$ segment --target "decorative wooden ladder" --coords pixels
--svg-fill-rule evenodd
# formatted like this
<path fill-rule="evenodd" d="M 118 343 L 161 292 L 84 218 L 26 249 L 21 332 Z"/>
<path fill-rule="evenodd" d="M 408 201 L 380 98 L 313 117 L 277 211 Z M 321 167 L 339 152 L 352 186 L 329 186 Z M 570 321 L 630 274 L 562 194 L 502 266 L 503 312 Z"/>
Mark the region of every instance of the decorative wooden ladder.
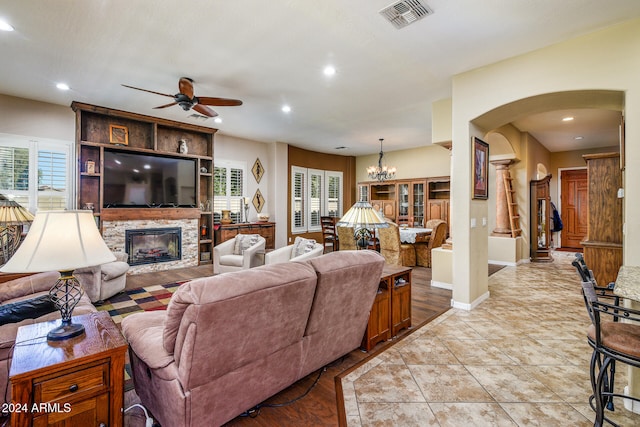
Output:
<path fill-rule="evenodd" d="M 509 170 L 506 170 L 503 175 L 504 185 L 510 221 L 511 234 L 514 238 L 520 235 L 522 231 L 520 227 L 519 222 L 520 217 L 518 213 L 518 204 L 514 201 L 514 197 L 515 191 L 513 188 L 511 175 Z"/>

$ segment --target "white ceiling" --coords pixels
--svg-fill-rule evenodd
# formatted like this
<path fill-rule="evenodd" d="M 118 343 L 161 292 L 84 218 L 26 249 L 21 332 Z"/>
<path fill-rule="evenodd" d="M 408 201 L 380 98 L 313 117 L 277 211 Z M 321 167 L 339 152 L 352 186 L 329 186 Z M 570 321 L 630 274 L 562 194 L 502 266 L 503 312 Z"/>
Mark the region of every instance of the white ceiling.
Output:
<path fill-rule="evenodd" d="M 449 97 L 452 75 L 578 36 L 640 15 L 640 0 L 597 1 L 593 0 L 425 0 L 434 13 L 398 31 L 377 12 L 393 2 L 389 0 L 235 0 L 58 0 L 0 0 L 0 16 L 15 26 L 15 32 L 0 32 L 1 77 L 0 93 L 68 106 L 73 100 L 217 128 L 224 134 L 266 142 L 278 141 L 321 152 L 335 152 L 335 147 L 346 146 L 339 154 L 360 155 L 378 152 L 378 138 L 384 138 L 385 151 L 422 146 L 431 143 L 431 102 Z M 182 75 L 194 79 L 195 95 L 242 99 L 245 104 L 237 107 L 213 107 L 224 121 L 220 124 L 198 120 L 176 106 L 158 111 L 151 108 L 171 102 L 170 98 L 121 87 L 125 84 L 168 94 L 178 93 L 177 82 Z M 523 119 L 514 124 L 530 132 L 553 151 L 577 148 L 560 140 L 575 136 L 562 136 L 554 120 L 565 111 Z M 584 114 L 592 128 L 574 129 L 574 133 L 598 135 L 599 145 L 615 145 L 619 116 L 614 122 L 608 112 L 583 110 L 571 115 Z M 325 77 L 321 71 L 329 63 L 338 70 L 332 78 Z M 57 82 L 66 82 L 72 89 L 63 93 L 54 88 Z M 280 106 L 290 104 L 292 112 L 284 115 Z M 574 128 L 585 121 L 574 119 Z"/>

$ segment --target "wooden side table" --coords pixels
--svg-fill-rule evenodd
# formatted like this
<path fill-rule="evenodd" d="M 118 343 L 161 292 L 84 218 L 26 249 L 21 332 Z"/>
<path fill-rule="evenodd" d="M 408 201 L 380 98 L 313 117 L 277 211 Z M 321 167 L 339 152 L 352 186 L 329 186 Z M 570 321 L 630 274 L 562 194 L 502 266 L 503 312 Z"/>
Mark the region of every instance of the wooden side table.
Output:
<path fill-rule="evenodd" d="M 378 291 L 371 310 L 368 323 L 361 346 L 365 351 L 369 351 L 379 342 L 388 340 L 397 335 L 400 330 L 411 327 L 411 268 L 394 266 L 385 264 L 381 277 Z"/>
<path fill-rule="evenodd" d="M 11 414 L 12 427 L 43 426 L 100 426 L 123 427 L 124 373 L 125 356 L 128 344 L 106 311 L 73 317 L 73 323 L 82 323 L 85 328 L 85 334 L 63 341 L 46 341 L 47 332 L 60 324 L 59 320 L 23 326 L 18 329 L 10 374 L 12 391 Z"/>

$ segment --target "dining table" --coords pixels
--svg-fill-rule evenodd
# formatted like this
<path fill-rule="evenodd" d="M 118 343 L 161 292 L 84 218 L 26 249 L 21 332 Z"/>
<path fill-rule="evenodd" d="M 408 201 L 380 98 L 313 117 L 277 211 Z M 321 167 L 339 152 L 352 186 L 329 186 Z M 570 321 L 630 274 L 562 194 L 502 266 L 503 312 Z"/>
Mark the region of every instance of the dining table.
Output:
<path fill-rule="evenodd" d="M 400 226 L 399 229 L 400 239 L 402 243 L 407 243 L 411 244 L 416 243 L 423 243 L 428 242 L 432 231 L 432 228 L 409 227 L 404 227 Z"/>

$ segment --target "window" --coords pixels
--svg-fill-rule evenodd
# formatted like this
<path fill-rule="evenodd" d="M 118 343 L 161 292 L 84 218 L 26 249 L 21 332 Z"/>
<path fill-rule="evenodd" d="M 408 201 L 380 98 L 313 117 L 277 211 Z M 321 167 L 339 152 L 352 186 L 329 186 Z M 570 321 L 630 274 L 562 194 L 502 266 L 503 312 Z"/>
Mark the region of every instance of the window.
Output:
<path fill-rule="evenodd" d="M 321 231 L 321 216 L 342 216 L 343 209 L 342 192 L 342 172 L 310 169 L 292 166 L 291 175 L 292 179 L 291 190 L 291 205 L 292 233 L 299 233 Z"/>
<path fill-rule="evenodd" d="M 39 210 L 58 210 L 72 208 L 72 190 L 73 171 L 71 167 L 71 156 L 73 143 L 65 141 L 41 140 L 14 135 L 0 134 L 0 192 L 16 201 L 33 213 Z"/>
<path fill-rule="evenodd" d="M 246 185 L 244 177 L 246 176 L 246 163 L 221 160 L 215 160 L 213 175 L 214 181 L 214 196 L 213 213 L 215 222 L 219 222 L 222 216 L 222 210 L 230 210 L 231 218 L 236 222 L 242 222 L 242 198 L 246 191 Z"/>

